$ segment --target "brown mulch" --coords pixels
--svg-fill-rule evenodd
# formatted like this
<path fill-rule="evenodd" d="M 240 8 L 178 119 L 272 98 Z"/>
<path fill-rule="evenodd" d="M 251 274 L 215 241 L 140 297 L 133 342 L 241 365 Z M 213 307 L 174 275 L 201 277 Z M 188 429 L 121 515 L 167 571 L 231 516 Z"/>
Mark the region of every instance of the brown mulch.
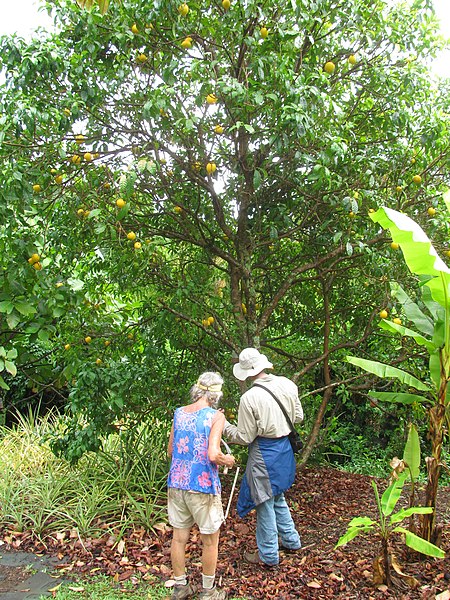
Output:
<path fill-rule="evenodd" d="M 272 598 L 277 600 L 326 598 L 377 600 L 383 598 L 395 598 L 401 600 L 450 600 L 450 488 L 443 488 L 439 491 L 437 521 L 443 524 L 442 548 L 448 553 L 445 559 L 422 558 L 410 553 L 398 535 L 394 544 L 394 551 L 404 573 L 416 579 L 406 583 L 406 578 L 398 578 L 394 589 L 373 585 L 372 564 L 380 549 L 379 541 L 370 534 L 361 535 L 339 549 L 335 549 L 336 542 L 346 530 L 348 522 L 355 516 L 377 517 L 376 506 L 370 478 L 329 468 L 319 467 L 298 472 L 295 484 L 286 495 L 302 539 L 303 549 L 295 554 L 281 554 L 281 564 L 275 569 L 261 569 L 245 563 L 242 558 L 243 551 L 255 548 L 255 513 L 242 520 L 235 514 L 236 492 L 230 513 L 221 533 L 217 574 L 220 583 L 229 593 L 229 597 L 256 599 Z M 57 556 L 64 563 L 58 567 L 67 573 L 89 575 L 103 573 L 112 576 L 115 582 L 129 581 L 136 582 L 142 577 L 148 581 L 165 581 L 171 577 L 170 558 L 171 530 L 162 523 L 156 533 L 147 533 L 143 529 L 131 532 L 119 541 L 109 534 L 95 539 L 80 540 L 75 532 L 64 532 L 44 540 L 45 544 L 37 542 L 29 535 L 16 532 L 0 532 L 0 538 L 8 549 L 32 550 Z M 191 577 L 198 583 L 201 579 L 201 546 L 198 532 L 193 530 L 188 548 L 188 567 Z M 226 506 L 233 473 L 223 477 L 223 501 Z M 379 482 L 380 495 L 384 490 L 387 482 Z"/>

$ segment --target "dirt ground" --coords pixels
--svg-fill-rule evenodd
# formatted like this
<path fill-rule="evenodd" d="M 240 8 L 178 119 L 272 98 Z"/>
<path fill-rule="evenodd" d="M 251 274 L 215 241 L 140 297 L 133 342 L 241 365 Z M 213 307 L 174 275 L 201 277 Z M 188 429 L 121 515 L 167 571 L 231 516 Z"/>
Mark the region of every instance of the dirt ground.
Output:
<path fill-rule="evenodd" d="M 441 488 L 438 499 L 437 521 L 443 524 L 442 548 L 448 553 L 445 559 L 421 558 L 407 550 L 400 537 L 396 537 L 394 552 L 404 574 L 412 577 L 397 577 L 394 589 L 373 585 L 372 564 L 380 549 L 379 541 L 369 534 L 359 536 L 343 547 L 335 549 L 336 542 L 346 530 L 348 522 L 355 516 L 377 517 L 375 499 L 369 477 L 347 473 L 334 469 L 321 467 L 298 471 L 294 486 L 286 495 L 302 539 L 303 549 L 295 554 L 281 554 L 281 564 L 275 569 L 258 569 L 242 560 L 243 551 L 255 548 L 255 513 L 242 520 L 235 513 L 236 495 L 233 500 L 230 513 L 221 533 L 218 570 L 219 584 L 229 592 L 229 597 L 244 597 L 250 599 L 265 599 L 272 598 L 277 600 L 326 598 L 373 600 L 384 598 L 395 598 L 401 600 L 450 600 L 450 488 Z M 91 575 L 100 572 L 112 576 L 116 582 L 135 581 L 142 577 L 148 581 L 165 581 L 171 577 L 170 560 L 171 530 L 162 523 L 154 533 L 137 530 L 129 532 L 126 537 L 119 541 L 109 534 L 97 539 L 80 540 L 69 532 L 45 539 L 45 546 L 28 535 L 4 531 L 0 535 L 7 549 L 32 550 L 49 554 L 59 559 L 61 574 Z M 200 583 L 201 573 L 200 555 L 201 549 L 198 532 L 193 530 L 188 550 L 188 567 L 191 578 Z M 226 505 L 233 476 L 223 477 L 223 500 Z M 387 482 L 379 482 L 380 494 L 384 491 Z"/>

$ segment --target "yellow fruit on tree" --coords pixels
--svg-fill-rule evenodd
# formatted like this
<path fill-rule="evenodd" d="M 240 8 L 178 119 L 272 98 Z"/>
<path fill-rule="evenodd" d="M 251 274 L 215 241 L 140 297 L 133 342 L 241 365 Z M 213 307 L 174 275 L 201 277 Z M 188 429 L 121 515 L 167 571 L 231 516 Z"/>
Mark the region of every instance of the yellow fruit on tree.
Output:
<path fill-rule="evenodd" d="M 420 175 L 414 175 L 412 179 L 413 182 L 418 185 L 421 183 L 422 179 Z"/>
<path fill-rule="evenodd" d="M 202 166 L 200 161 L 195 161 L 193 165 L 193 169 L 196 171 L 200 171 L 201 170 L 201 166 Z"/>
<path fill-rule="evenodd" d="M 349 217 L 351 218 L 355 218 L 356 214 L 355 216 L 355 213 L 352 211 L 349 212 Z"/>
<path fill-rule="evenodd" d="M 131 231 L 127 233 L 127 238 L 132 241 L 136 239 L 136 234 L 132 231 Z"/>
<path fill-rule="evenodd" d="M 174 212 L 178 214 L 182 213 L 183 209 L 181 208 L 183 207 L 177 206 L 174 207 Z"/>
<path fill-rule="evenodd" d="M 369 208 L 368 213 L 371 214 L 375 212 L 376 211 L 372 208 Z"/>
<path fill-rule="evenodd" d="M 180 15 L 185 16 L 188 14 L 189 10 L 189 8 L 187 4 L 185 2 L 178 7 L 178 13 L 179 11 Z"/>
<path fill-rule="evenodd" d="M 70 349 L 71 345 L 68 343 L 64 345 L 64 348 L 66 351 Z"/>
<path fill-rule="evenodd" d="M 63 286 L 65 284 L 62 282 L 58 282 L 55 284 L 56 288 L 59 288 Z"/>
<path fill-rule="evenodd" d="M 138 62 L 143 63 L 147 61 L 147 55 L 143 53 L 139 53 L 137 56 L 137 58 Z"/>
<path fill-rule="evenodd" d="M 35 253 L 31 255 L 31 256 L 28 260 L 28 262 L 32 265 L 35 263 L 39 262 L 40 258 L 40 255 L 36 253 Z"/>
<path fill-rule="evenodd" d="M 55 183 L 59 185 L 62 184 L 63 180 L 63 176 L 61 175 L 57 175 L 54 179 Z"/>
<path fill-rule="evenodd" d="M 224 130 L 224 127 L 221 125 L 216 125 L 214 129 L 214 132 L 219 135 L 223 134 Z"/>
<path fill-rule="evenodd" d="M 82 134 L 78 134 L 75 136 L 75 140 L 77 144 L 82 144 L 84 142 L 85 138 L 86 137 Z"/>
<path fill-rule="evenodd" d="M 353 196 L 353 198 L 358 199 L 359 197 L 359 193 L 356 189 L 356 191 L 354 191 Z"/>
<path fill-rule="evenodd" d="M 348 61 L 351 65 L 355 65 L 357 63 L 357 59 L 355 55 L 353 54 L 351 54 L 348 59 Z"/>
<path fill-rule="evenodd" d="M 329 74 L 333 74 L 335 70 L 335 64 L 331 61 L 329 61 L 325 63 L 324 67 L 324 71 Z"/>
<path fill-rule="evenodd" d="M 390 245 L 393 250 L 398 250 L 399 248 L 399 244 L 395 242 L 391 242 L 391 244 Z"/>
<path fill-rule="evenodd" d="M 131 27 L 131 30 L 133 34 L 138 34 L 139 32 L 139 30 L 135 22 Z"/>
<path fill-rule="evenodd" d="M 142 246 L 141 242 L 138 241 L 134 243 L 134 247 L 137 251 L 138 250 L 142 248 Z"/>
<path fill-rule="evenodd" d="M 104 345 L 105 347 L 109 346 L 111 342 L 109 341 L 111 340 L 105 340 Z"/>
<path fill-rule="evenodd" d="M 99 367 L 101 365 L 103 361 L 99 358 L 96 359 L 96 363 Z"/>
<path fill-rule="evenodd" d="M 33 192 L 38 193 L 40 192 L 42 188 L 41 187 L 39 184 L 35 184 L 32 186 Z"/>
<path fill-rule="evenodd" d="M 382 319 L 387 319 L 388 315 L 388 311 L 385 309 L 384 309 L 380 311 L 379 316 Z"/>
<path fill-rule="evenodd" d="M 87 344 L 91 343 L 92 339 L 91 336 L 86 336 L 84 340 Z"/>
<path fill-rule="evenodd" d="M 119 197 L 116 201 L 116 203 L 117 207 L 122 208 L 126 205 L 126 201 L 124 199 L 120 198 Z"/>
<path fill-rule="evenodd" d="M 436 213 L 436 209 L 433 207 L 428 207 L 427 212 L 429 216 L 434 216 Z"/>
<path fill-rule="evenodd" d="M 242 303 L 241 305 L 242 311 L 244 315 L 247 313 L 247 309 L 245 303 Z"/>
<path fill-rule="evenodd" d="M 188 49 L 192 47 L 192 37 L 187 36 L 181 43 L 181 45 L 184 49 Z"/>
<path fill-rule="evenodd" d="M 209 326 L 209 322 L 208 319 L 203 319 L 202 321 L 202 325 L 205 327 L 208 327 Z"/>
<path fill-rule="evenodd" d="M 222 5 L 225 11 L 228 11 L 231 5 L 231 4 L 230 0 L 222 0 Z"/>
<path fill-rule="evenodd" d="M 33 263 L 33 266 L 35 270 L 41 270 L 42 268 L 42 264 L 40 262 L 37 262 Z"/>
<path fill-rule="evenodd" d="M 402 324 L 402 322 L 400 318 L 397 317 L 393 319 L 393 323 L 400 325 Z"/>
<path fill-rule="evenodd" d="M 52 175 L 56 175 L 57 171 L 55 168 L 52 168 L 50 171 L 50 172 Z"/>
<path fill-rule="evenodd" d="M 66 108 L 64 108 L 63 111 L 64 115 L 67 117 L 71 116 L 71 112 L 70 109 Z"/>
<path fill-rule="evenodd" d="M 77 214 L 80 216 L 84 216 L 84 212 L 85 212 L 83 208 L 79 208 L 77 211 Z"/>
<path fill-rule="evenodd" d="M 450 257 L 450 250 L 447 250 L 444 252 L 447 257 Z"/>
<path fill-rule="evenodd" d="M 217 103 L 218 99 L 217 98 L 214 94 L 211 93 L 206 96 L 206 102 L 209 104 L 213 104 Z"/>
<path fill-rule="evenodd" d="M 209 325 L 212 325 L 214 322 L 214 317 L 210 316 L 209 316 L 207 320 L 208 320 Z"/>
<path fill-rule="evenodd" d="M 84 160 L 88 162 L 92 161 L 93 160 L 93 156 L 90 152 L 86 152 L 84 155 Z"/>
<path fill-rule="evenodd" d="M 213 162 L 208 162 L 206 166 L 206 170 L 209 175 L 213 174 L 216 171 L 217 167 L 215 163 Z"/>
<path fill-rule="evenodd" d="M 90 215 L 90 211 L 89 210 L 85 210 L 84 213 L 84 217 L 88 217 Z"/>
<path fill-rule="evenodd" d="M 403 187 L 399 185 L 397 186 L 396 187 L 396 192 L 399 193 L 403 191 Z"/>
<path fill-rule="evenodd" d="M 267 38 L 269 33 L 267 28 L 265 27 L 261 27 L 260 30 L 260 34 L 263 39 L 265 39 Z"/>
<path fill-rule="evenodd" d="M 78 155 L 73 155 L 70 160 L 74 164 L 79 164 L 81 161 L 81 157 Z"/>

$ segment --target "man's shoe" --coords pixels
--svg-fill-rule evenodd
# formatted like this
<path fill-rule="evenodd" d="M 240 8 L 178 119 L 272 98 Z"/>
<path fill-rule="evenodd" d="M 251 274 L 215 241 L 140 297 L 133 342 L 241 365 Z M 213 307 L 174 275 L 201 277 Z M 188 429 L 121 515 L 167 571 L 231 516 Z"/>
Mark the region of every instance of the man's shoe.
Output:
<path fill-rule="evenodd" d="M 276 564 L 274 565 L 270 565 L 266 563 L 260 559 L 258 551 L 254 552 L 244 552 L 244 560 L 248 563 L 250 564 L 262 566 L 268 568 L 273 568 L 277 566 Z"/>
<path fill-rule="evenodd" d="M 194 591 L 190 585 L 191 584 L 188 584 L 184 585 L 176 585 L 173 587 L 173 591 L 171 596 L 171 600 L 183 600 L 190 597 L 194 594 Z"/>
<path fill-rule="evenodd" d="M 292 554 L 296 553 L 301 550 L 302 547 L 301 546 L 297 548 L 289 548 L 282 545 L 281 544 L 279 550 L 287 554 Z"/>
<path fill-rule="evenodd" d="M 200 593 L 199 598 L 199 599 L 220 600 L 225 600 L 227 597 L 227 593 L 223 590 L 219 589 L 216 587 L 213 588 L 205 591 L 205 590 Z"/>

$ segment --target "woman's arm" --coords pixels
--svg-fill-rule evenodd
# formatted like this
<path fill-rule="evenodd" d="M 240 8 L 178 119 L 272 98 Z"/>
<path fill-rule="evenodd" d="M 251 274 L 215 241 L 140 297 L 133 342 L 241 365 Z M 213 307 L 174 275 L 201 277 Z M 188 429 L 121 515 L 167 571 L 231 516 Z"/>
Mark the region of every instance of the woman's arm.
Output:
<path fill-rule="evenodd" d="M 210 461 L 218 465 L 222 465 L 231 468 L 234 466 L 235 460 L 231 454 L 224 454 L 221 450 L 221 446 L 220 446 L 225 420 L 223 413 L 217 412 L 214 418 L 208 442 L 208 457 Z"/>

